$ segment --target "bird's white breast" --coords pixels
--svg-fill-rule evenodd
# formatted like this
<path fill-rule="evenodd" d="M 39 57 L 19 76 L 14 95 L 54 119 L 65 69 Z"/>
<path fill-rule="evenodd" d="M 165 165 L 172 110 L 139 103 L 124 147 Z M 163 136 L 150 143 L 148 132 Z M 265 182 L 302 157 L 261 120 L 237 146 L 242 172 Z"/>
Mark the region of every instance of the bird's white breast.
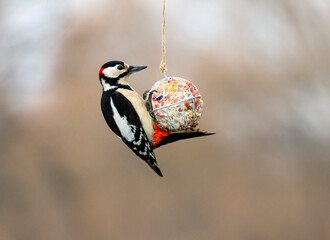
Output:
<path fill-rule="evenodd" d="M 152 119 L 145 105 L 145 103 L 141 96 L 136 92 L 134 91 L 123 89 L 118 89 L 117 91 L 121 93 L 131 102 L 139 117 L 142 124 L 143 129 L 144 129 L 149 140 L 152 140 L 152 136 L 154 132 Z"/>

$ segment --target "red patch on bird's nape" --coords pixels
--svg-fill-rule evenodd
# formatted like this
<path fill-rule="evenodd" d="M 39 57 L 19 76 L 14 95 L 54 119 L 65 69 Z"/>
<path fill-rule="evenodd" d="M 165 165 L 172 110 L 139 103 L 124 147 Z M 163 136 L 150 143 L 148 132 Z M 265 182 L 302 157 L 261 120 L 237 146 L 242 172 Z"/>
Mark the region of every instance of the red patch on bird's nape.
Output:
<path fill-rule="evenodd" d="M 153 127 L 155 131 L 154 132 L 152 142 L 153 147 L 157 146 L 162 140 L 165 136 L 166 137 L 170 134 L 169 132 L 165 132 L 160 129 L 155 123 L 153 123 Z"/>
<path fill-rule="evenodd" d="M 100 77 L 102 73 L 105 68 L 101 67 L 99 71 L 99 77 Z"/>

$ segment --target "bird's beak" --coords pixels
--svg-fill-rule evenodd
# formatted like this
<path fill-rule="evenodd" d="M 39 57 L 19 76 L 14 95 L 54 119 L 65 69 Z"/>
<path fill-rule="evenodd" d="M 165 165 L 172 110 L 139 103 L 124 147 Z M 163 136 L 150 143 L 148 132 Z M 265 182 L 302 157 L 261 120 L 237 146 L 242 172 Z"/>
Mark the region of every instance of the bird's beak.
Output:
<path fill-rule="evenodd" d="M 140 71 L 148 67 L 146 66 L 131 66 L 128 68 L 128 72 L 131 73 Z"/>

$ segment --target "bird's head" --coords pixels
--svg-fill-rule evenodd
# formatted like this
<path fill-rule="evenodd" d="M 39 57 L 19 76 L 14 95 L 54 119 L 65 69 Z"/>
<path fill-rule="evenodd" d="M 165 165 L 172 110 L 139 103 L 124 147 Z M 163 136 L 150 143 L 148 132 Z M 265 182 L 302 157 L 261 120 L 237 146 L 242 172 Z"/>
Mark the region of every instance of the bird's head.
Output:
<path fill-rule="evenodd" d="M 108 90 L 117 86 L 124 85 L 128 85 L 128 78 L 132 73 L 140 71 L 148 67 L 146 66 L 131 66 L 121 61 L 111 61 L 106 63 L 100 68 L 99 73 L 99 78 L 104 90 Z"/>

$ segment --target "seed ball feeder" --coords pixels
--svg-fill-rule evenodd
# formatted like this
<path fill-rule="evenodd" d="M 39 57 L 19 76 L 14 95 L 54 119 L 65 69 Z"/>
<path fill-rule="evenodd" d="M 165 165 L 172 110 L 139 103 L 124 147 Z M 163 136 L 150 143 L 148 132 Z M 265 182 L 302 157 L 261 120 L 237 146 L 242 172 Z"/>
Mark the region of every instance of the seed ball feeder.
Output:
<path fill-rule="evenodd" d="M 171 132 L 181 131 L 196 128 L 200 119 L 202 114 L 203 104 L 202 98 L 197 88 L 192 83 L 185 79 L 178 77 L 165 77 L 155 83 L 151 89 L 152 93 L 151 98 L 151 115 L 159 128 L 164 131 Z"/>
<path fill-rule="evenodd" d="M 150 115 L 153 117 L 154 121 L 159 128 L 164 131 L 171 132 L 184 131 L 189 129 L 194 130 L 197 126 L 201 117 L 203 109 L 203 100 L 196 86 L 186 79 L 179 77 L 170 77 L 166 75 L 167 68 L 165 54 L 166 56 L 166 46 L 165 23 L 165 0 L 163 0 L 163 24 L 162 47 L 162 59 L 160 69 L 164 77 L 164 78 L 155 83 L 149 92 L 151 94 L 149 106 Z"/>

